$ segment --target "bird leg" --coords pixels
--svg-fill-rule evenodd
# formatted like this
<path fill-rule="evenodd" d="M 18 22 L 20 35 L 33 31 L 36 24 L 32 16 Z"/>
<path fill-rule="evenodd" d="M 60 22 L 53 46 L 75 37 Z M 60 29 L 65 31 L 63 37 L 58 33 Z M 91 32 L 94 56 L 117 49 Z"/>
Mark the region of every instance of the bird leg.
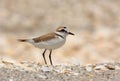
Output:
<path fill-rule="evenodd" d="M 49 58 L 50 60 L 51 66 L 52 64 L 53 66 L 51 57 L 52 51 L 52 50 L 50 50 Z"/>
<path fill-rule="evenodd" d="M 44 61 L 46 65 L 47 63 L 45 57 L 45 55 L 46 49 L 45 49 L 42 55 L 43 55 Z"/>

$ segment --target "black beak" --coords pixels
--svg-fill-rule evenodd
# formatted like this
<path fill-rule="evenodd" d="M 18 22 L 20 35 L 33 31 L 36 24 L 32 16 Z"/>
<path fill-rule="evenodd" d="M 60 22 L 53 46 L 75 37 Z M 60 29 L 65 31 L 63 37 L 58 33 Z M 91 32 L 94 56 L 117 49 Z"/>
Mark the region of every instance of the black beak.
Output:
<path fill-rule="evenodd" d="M 75 35 L 73 33 L 69 32 L 68 33 L 68 34 L 73 35 Z"/>

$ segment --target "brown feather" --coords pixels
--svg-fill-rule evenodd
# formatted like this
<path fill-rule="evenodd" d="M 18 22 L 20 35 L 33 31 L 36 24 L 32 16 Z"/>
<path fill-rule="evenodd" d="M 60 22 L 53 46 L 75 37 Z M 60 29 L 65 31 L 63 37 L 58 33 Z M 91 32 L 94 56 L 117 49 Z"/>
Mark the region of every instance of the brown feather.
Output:
<path fill-rule="evenodd" d="M 48 33 L 48 34 L 40 36 L 40 37 L 35 38 L 31 39 L 35 41 L 33 42 L 39 43 L 37 42 L 50 40 L 54 38 L 55 38 L 55 33 Z"/>
<path fill-rule="evenodd" d="M 26 39 L 18 39 L 18 41 L 22 42 L 26 42 L 28 40 Z"/>

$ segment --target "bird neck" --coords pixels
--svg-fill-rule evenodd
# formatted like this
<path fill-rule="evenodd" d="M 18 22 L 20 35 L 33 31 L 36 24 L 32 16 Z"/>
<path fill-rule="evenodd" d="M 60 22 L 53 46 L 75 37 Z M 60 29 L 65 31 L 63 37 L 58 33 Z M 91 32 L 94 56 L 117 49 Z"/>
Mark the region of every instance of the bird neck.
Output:
<path fill-rule="evenodd" d="M 61 37 L 66 39 L 67 34 L 60 32 L 55 32 L 57 35 Z"/>

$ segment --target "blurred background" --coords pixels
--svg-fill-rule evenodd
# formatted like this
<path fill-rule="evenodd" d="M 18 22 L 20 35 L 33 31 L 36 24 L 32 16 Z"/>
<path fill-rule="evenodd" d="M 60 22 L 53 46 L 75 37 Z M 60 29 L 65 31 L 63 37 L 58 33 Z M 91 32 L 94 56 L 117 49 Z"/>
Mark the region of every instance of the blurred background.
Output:
<path fill-rule="evenodd" d="M 91 64 L 95 63 L 112 62 L 119 62 L 120 60 L 120 0 L 61 0 L 9 0 L 0 0 L 0 59 L 8 58 L 13 59 L 17 61 L 25 61 L 34 62 L 42 64 L 44 64 L 43 57 L 42 59 L 42 54 L 43 50 L 41 49 L 36 48 L 30 44 L 18 42 L 17 39 L 26 38 L 31 38 L 39 36 L 53 31 L 59 26 L 67 26 L 71 32 L 75 32 L 75 36 L 68 36 L 67 41 L 65 45 L 59 49 L 53 51 L 52 55 L 53 63 L 56 64 Z M 46 59 L 47 58 L 49 51 L 46 54 Z"/>

